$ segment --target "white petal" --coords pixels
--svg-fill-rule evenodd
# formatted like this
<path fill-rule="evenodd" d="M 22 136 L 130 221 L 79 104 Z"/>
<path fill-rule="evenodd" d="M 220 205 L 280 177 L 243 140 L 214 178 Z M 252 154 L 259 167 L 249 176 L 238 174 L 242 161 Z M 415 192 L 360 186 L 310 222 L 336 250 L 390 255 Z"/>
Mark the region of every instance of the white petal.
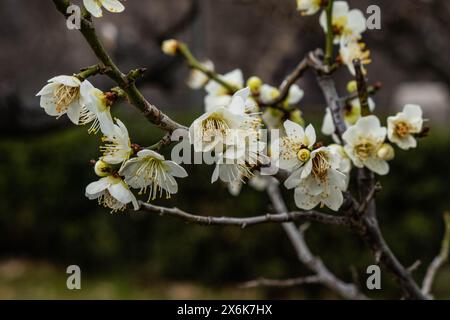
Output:
<path fill-rule="evenodd" d="M 97 181 L 90 183 L 86 188 L 86 194 L 91 195 L 97 194 L 103 191 L 108 188 L 111 183 L 111 179 L 108 177 L 104 177 Z"/>
<path fill-rule="evenodd" d="M 78 126 L 80 117 L 81 111 L 81 105 L 79 104 L 79 100 L 74 100 L 68 107 L 67 111 L 67 115 L 72 122 L 73 123 Z"/>
<path fill-rule="evenodd" d="M 73 76 L 72 76 L 60 75 L 62 76 L 57 76 L 47 81 L 50 82 L 57 83 L 72 87 L 79 87 L 81 84 L 80 80 L 77 78 Z"/>
<path fill-rule="evenodd" d="M 306 127 L 305 132 L 305 138 L 306 138 L 305 142 L 308 147 L 312 147 L 315 144 L 316 140 L 316 135 L 314 127 L 310 124 Z"/>
<path fill-rule="evenodd" d="M 296 123 L 290 120 L 286 120 L 284 123 L 284 127 L 288 136 L 293 138 L 296 140 L 303 140 L 305 135 L 305 133 L 303 127 Z"/>
<path fill-rule="evenodd" d="M 380 175 L 386 175 L 389 171 L 389 164 L 385 161 L 374 157 L 370 157 L 372 158 L 367 159 L 364 163 L 365 166 L 372 171 Z"/>
<path fill-rule="evenodd" d="M 327 197 L 322 199 L 322 202 L 333 211 L 338 211 L 338 210 L 341 206 L 343 202 L 343 197 L 342 192 L 335 187 L 330 186 L 330 188 L 329 193 Z"/>
<path fill-rule="evenodd" d="M 366 20 L 363 14 L 360 10 L 356 9 L 352 9 L 348 14 L 348 23 L 347 28 L 351 29 L 354 33 L 356 35 L 358 35 L 362 33 L 366 30 Z"/>
<path fill-rule="evenodd" d="M 159 160 L 163 160 L 166 158 L 160 154 L 152 150 L 146 149 L 141 149 L 137 154 L 138 157 L 152 157 Z"/>
<path fill-rule="evenodd" d="M 296 188 L 294 193 L 294 197 L 296 205 L 301 209 L 306 210 L 310 210 L 312 209 L 320 203 L 319 197 L 315 196 L 312 196 L 305 194 L 301 188 Z"/>
<path fill-rule="evenodd" d="M 101 7 L 98 1 L 94 0 L 83 0 L 83 3 L 88 12 L 93 16 L 98 18 L 102 16 L 102 12 Z"/>
<path fill-rule="evenodd" d="M 301 181 L 301 169 L 295 171 L 285 180 L 284 185 L 287 189 L 291 189 L 296 188 L 298 187 Z"/>
<path fill-rule="evenodd" d="M 117 0 L 101 0 L 103 7 L 105 8 L 109 11 L 115 13 L 123 12 L 125 9 L 125 8 L 121 2 Z"/>
<path fill-rule="evenodd" d="M 56 109 L 56 105 L 54 99 L 55 98 L 45 95 L 40 97 L 40 105 L 45 111 L 48 115 L 53 116 L 57 116 L 63 113 L 57 111 Z"/>
<path fill-rule="evenodd" d="M 172 161 L 167 161 L 163 162 L 170 168 L 170 174 L 175 177 L 184 178 L 188 176 L 188 174 L 185 169 L 176 163 Z"/>
<path fill-rule="evenodd" d="M 124 182 L 120 181 L 122 182 L 115 183 L 109 186 L 108 190 L 111 195 L 112 196 L 120 202 L 124 204 L 127 204 L 132 201 L 132 194 L 130 190 L 125 186 Z"/>
<path fill-rule="evenodd" d="M 54 91 L 58 88 L 60 84 L 56 83 L 48 83 L 35 95 L 38 96 L 42 96 L 46 95 L 53 94 Z"/>
<path fill-rule="evenodd" d="M 338 17 L 342 16 L 347 15 L 347 14 L 349 10 L 349 6 L 347 2 L 345 1 L 335 1 L 333 4 L 333 17 Z"/>
<path fill-rule="evenodd" d="M 296 104 L 302 99 L 304 95 L 304 91 L 300 89 L 298 85 L 294 84 L 295 85 L 292 85 L 289 91 L 288 100 L 288 104 L 292 105 Z"/>
<path fill-rule="evenodd" d="M 235 86 L 239 87 L 239 88 L 243 87 L 244 81 L 243 74 L 241 70 L 240 69 L 236 69 L 228 73 L 223 76 L 226 81 L 229 82 Z"/>
<path fill-rule="evenodd" d="M 323 121 L 322 128 L 321 130 L 324 135 L 332 135 L 336 131 L 334 123 L 331 112 L 329 108 L 326 108 L 325 115 Z"/>
<path fill-rule="evenodd" d="M 108 109 L 104 111 L 98 113 L 97 116 L 99 123 L 101 131 L 105 136 L 109 136 L 114 135 L 115 130 L 114 127 L 114 123 L 111 115 Z"/>

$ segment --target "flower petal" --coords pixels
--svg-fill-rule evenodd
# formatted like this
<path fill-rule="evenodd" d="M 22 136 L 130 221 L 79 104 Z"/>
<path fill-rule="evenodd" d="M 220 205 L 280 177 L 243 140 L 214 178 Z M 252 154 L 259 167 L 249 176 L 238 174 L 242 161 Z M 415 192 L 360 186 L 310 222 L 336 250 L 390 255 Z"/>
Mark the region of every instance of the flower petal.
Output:
<path fill-rule="evenodd" d="M 86 9 L 92 16 L 97 17 L 97 18 L 102 17 L 102 10 L 99 2 L 95 0 L 83 0 L 83 3 Z"/>

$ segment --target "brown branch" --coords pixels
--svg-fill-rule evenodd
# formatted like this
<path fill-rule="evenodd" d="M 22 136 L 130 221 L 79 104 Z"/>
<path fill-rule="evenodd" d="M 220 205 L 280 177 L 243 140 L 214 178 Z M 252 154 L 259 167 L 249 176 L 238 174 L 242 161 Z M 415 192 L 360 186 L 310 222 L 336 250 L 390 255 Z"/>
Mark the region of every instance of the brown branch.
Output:
<path fill-rule="evenodd" d="M 367 85 L 365 77 L 362 68 L 361 61 L 358 59 L 354 59 L 353 63 L 355 70 L 358 95 L 360 103 L 361 109 L 361 115 L 364 116 L 370 115 L 371 113 L 369 106 L 368 97 L 369 97 Z"/>
<path fill-rule="evenodd" d="M 282 223 L 292 221 L 313 221 L 325 224 L 344 226 L 350 226 L 347 217 L 329 215 L 314 211 L 294 212 L 263 215 L 243 218 L 226 216 L 219 217 L 211 216 L 205 216 L 195 215 L 176 208 L 168 208 L 141 202 L 141 210 L 148 212 L 175 217 L 189 223 L 207 226 L 215 226 L 219 225 L 224 226 L 235 226 L 243 228 L 256 225 L 268 223 Z"/>
<path fill-rule="evenodd" d="M 376 193 L 380 191 L 381 189 L 382 188 L 380 183 L 375 183 L 370 189 L 370 190 L 365 197 L 362 202 L 358 209 L 358 214 L 360 215 L 364 214 L 372 201 L 373 200 L 374 200 Z"/>
<path fill-rule="evenodd" d="M 89 14 L 85 13 L 81 20 L 81 27 L 80 31 L 96 56 L 104 65 L 107 69 L 106 75 L 119 85 L 119 87 L 124 90 L 130 103 L 141 111 L 148 120 L 160 128 L 166 131 L 171 132 L 179 128 L 186 128 L 174 121 L 145 99 L 141 93 L 136 87 L 134 79 L 128 77 L 123 73 L 120 70 L 111 58 L 98 38 L 94 25 Z M 67 17 L 67 9 L 72 3 L 68 0 L 53 0 L 54 3 L 58 11 L 66 17 Z"/>
<path fill-rule="evenodd" d="M 376 205 L 373 198 L 366 206 L 365 212 L 361 213 L 357 210 L 347 213 L 351 221 L 353 229 L 357 232 L 370 248 L 377 263 L 380 263 L 384 270 L 392 274 L 407 299 L 417 299 L 422 300 L 427 298 L 422 293 L 419 287 L 408 271 L 399 261 L 393 253 L 384 239 L 379 226 L 376 211 Z M 375 187 L 375 182 L 374 175 L 369 169 L 358 169 L 358 185 L 362 199 L 368 199 L 370 194 Z"/>
<path fill-rule="evenodd" d="M 435 277 L 438 271 L 445 263 L 448 259 L 449 252 L 450 248 L 450 213 L 444 213 L 445 231 L 444 236 L 442 241 L 440 253 L 434 258 L 432 262 L 429 266 L 423 281 L 422 288 L 423 295 L 430 296 L 430 294 Z"/>
<path fill-rule="evenodd" d="M 376 214 L 376 205 L 372 195 L 375 191 L 375 181 L 374 174 L 366 168 L 358 169 L 358 187 L 362 204 L 358 207 L 355 201 L 347 205 L 346 215 L 350 218 L 352 229 L 358 233 L 370 248 L 377 262 L 380 262 L 383 268 L 392 274 L 407 298 L 412 299 L 426 299 L 426 297 L 421 291 L 419 287 L 410 274 L 394 255 L 385 241 L 381 232 Z M 329 73 L 325 73 L 317 71 L 317 79 L 331 111 L 338 135 L 341 137 L 346 130 L 346 126 L 342 116 L 342 101 L 338 96 L 335 84 Z M 318 55 L 315 63 L 321 63 Z M 321 70 L 317 67 L 316 70 Z"/>
<path fill-rule="evenodd" d="M 248 281 L 240 285 L 243 288 L 268 287 L 272 287 L 283 288 L 289 287 L 300 286 L 306 284 L 316 284 L 321 283 L 321 278 L 316 275 L 311 276 L 296 278 L 279 280 L 277 279 L 270 279 L 262 278 L 254 280 Z"/>

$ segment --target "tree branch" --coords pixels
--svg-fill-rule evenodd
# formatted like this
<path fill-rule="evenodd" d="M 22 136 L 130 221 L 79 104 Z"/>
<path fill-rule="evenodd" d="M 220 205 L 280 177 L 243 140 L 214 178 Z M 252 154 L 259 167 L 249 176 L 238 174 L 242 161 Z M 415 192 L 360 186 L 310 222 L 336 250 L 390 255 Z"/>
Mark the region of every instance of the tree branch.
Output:
<path fill-rule="evenodd" d="M 98 59 L 102 62 L 107 69 L 106 75 L 118 84 L 119 87 L 124 90 L 130 103 L 141 111 L 148 120 L 160 128 L 166 131 L 171 132 L 179 128 L 186 128 L 174 121 L 145 99 L 136 86 L 134 80 L 130 79 L 123 73 L 120 70 L 113 61 L 98 38 L 94 25 L 89 14 L 85 13 L 81 20 L 81 27 L 80 31 Z M 68 16 L 67 9 L 72 3 L 68 0 L 53 0 L 54 3 L 58 11 L 66 17 Z"/>
<path fill-rule="evenodd" d="M 362 68 L 361 61 L 358 59 L 354 59 L 353 63 L 355 70 L 358 95 L 360 103 L 361 109 L 361 115 L 364 116 L 370 115 L 371 113 L 368 100 L 369 95 L 367 85 L 364 74 Z"/>
<path fill-rule="evenodd" d="M 299 231 L 294 223 L 291 222 L 287 223 L 283 223 L 282 225 L 296 252 L 299 260 L 319 278 L 321 283 L 330 289 L 336 292 L 343 297 L 347 299 L 368 299 L 365 295 L 360 292 L 354 284 L 349 284 L 344 282 L 331 273 L 321 260 L 313 256 L 306 243 L 302 233 Z M 267 189 L 267 193 L 276 211 L 280 213 L 288 211 L 280 192 L 278 184 L 271 183 Z"/>
<path fill-rule="evenodd" d="M 306 284 L 314 284 L 321 283 L 321 278 L 316 275 L 311 276 L 296 278 L 280 280 L 274 279 L 270 279 L 262 278 L 254 280 L 248 281 L 242 284 L 241 287 L 245 288 L 266 287 L 274 287 L 281 288 L 299 286 Z"/>
<path fill-rule="evenodd" d="M 444 213 L 445 231 L 444 236 L 442 241 L 440 253 L 434 258 L 432 262 L 429 266 L 423 281 L 422 288 L 423 295 L 430 296 L 430 294 L 435 277 L 438 271 L 442 266 L 448 259 L 449 252 L 450 248 L 450 213 L 446 212 L 448 213 Z"/>
<path fill-rule="evenodd" d="M 221 225 L 222 226 L 235 226 L 243 228 L 256 225 L 268 223 L 280 223 L 292 221 L 313 221 L 331 225 L 350 226 L 347 217 L 329 215 L 314 211 L 294 212 L 287 213 L 283 212 L 276 214 L 269 214 L 258 216 L 244 218 L 224 216 L 220 217 L 195 215 L 176 208 L 168 208 L 141 202 L 141 210 L 152 213 L 156 213 L 160 215 L 166 215 L 178 218 L 187 222 L 200 225 L 213 226 Z"/>

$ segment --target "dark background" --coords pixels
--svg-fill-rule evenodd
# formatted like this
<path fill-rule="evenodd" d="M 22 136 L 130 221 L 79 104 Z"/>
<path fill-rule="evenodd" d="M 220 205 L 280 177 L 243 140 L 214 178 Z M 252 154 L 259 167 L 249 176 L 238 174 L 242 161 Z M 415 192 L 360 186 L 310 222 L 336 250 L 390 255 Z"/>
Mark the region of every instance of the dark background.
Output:
<path fill-rule="evenodd" d="M 281 228 L 275 225 L 260 226 L 246 229 L 192 226 L 171 218 L 139 213 L 112 214 L 84 198 L 84 187 L 96 178 L 88 162 L 98 156 L 99 136 L 89 136 L 83 128 L 71 126 L 64 117 L 58 120 L 45 115 L 35 94 L 54 75 L 75 73 L 81 68 L 97 62 L 79 33 L 66 29 L 64 20 L 49 0 L 0 0 L 0 298 L 336 298 L 335 294 L 319 286 L 285 289 L 241 289 L 239 283 L 262 276 L 273 278 L 297 277 L 309 273 L 298 262 Z M 373 62 L 369 67 L 369 81 L 382 81 L 383 89 L 376 95 L 377 112 L 382 117 L 397 112 L 406 103 L 421 104 L 432 128 L 430 137 L 420 141 L 417 149 L 408 152 L 398 151 L 389 175 L 381 178 L 383 189 L 378 202 L 381 227 L 392 249 L 407 267 L 419 259 L 423 263 L 413 275 L 420 281 L 428 264 L 438 251 L 443 231 L 442 213 L 450 208 L 448 186 L 449 176 L 450 139 L 448 131 L 450 67 L 448 59 L 450 2 L 443 0 L 379 1 L 347 1 L 364 12 L 368 5 L 377 4 L 381 7 L 382 29 L 367 31 L 364 37 L 372 54 Z M 162 39 L 175 37 L 187 42 L 197 56 L 213 60 L 219 73 L 241 68 L 247 78 L 256 74 L 269 84 L 277 85 L 307 51 L 323 45 L 323 33 L 318 23 L 318 15 L 302 17 L 296 12 L 294 0 L 140 0 L 127 0 L 125 13 L 116 15 L 105 12 L 104 17 L 95 21 L 99 32 L 115 60 L 124 71 L 136 67 L 148 67 L 148 73 L 138 84 L 146 97 L 178 121 L 187 125 L 202 112 L 203 92 L 191 92 L 184 83 L 188 72 L 181 60 L 165 56 L 159 51 Z M 160 203 L 205 215 L 251 216 L 266 212 L 268 203 L 265 195 L 246 187 L 238 198 L 229 195 L 225 187 L 219 184 L 209 185 L 212 166 L 189 166 L 190 177 L 180 181 L 180 192 L 169 201 Z M 355 269 L 362 287 L 366 280 L 365 268 L 374 261 L 361 241 L 347 230 L 314 224 L 307 230 L 306 237 L 312 251 L 321 257 L 332 271 L 347 281 L 351 281 Z M 127 105 L 117 105 L 112 112 L 125 121 L 134 142 L 149 145 L 157 141 L 162 135 Z M 310 72 L 298 82 L 306 93 L 301 106 L 306 122 L 312 122 L 319 131 L 325 103 Z M 65 268 L 75 263 L 83 269 L 82 291 L 67 291 Z M 450 267 L 445 267 L 439 274 L 435 286 L 437 298 L 450 298 Z M 383 274 L 382 291 L 370 293 L 373 297 L 396 298 L 399 293 L 391 279 Z M 350 75 L 344 68 L 336 78 L 342 94 Z M 99 88 L 108 89 L 113 84 L 98 76 L 94 82 Z M 285 197 L 294 209 L 292 192 L 285 192 Z"/>

